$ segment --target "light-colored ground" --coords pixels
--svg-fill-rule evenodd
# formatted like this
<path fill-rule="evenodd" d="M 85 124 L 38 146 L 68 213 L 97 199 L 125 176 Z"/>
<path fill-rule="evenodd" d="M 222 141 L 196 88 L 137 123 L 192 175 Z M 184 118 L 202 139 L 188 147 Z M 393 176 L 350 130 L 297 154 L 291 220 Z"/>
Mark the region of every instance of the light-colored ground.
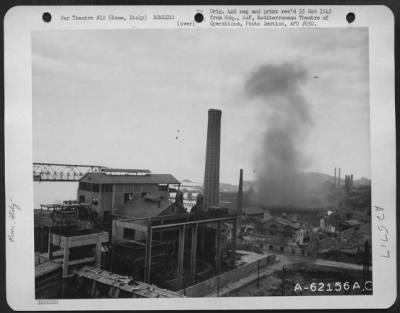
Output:
<path fill-rule="evenodd" d="M 240 254 L 241 256 L 239 263 L 240 262 L 246 263 L 251 263 L 257 261 L 257 260 L 265 257 L 267 255 L 263 254 L 260 254 L 255 252 L 240 250 L 236 250 L 237 254 Z"/>
<path fill-rule="evenodd" d="M 349 263 L 334 261 L 330 260 L 318 259 L 316 260 L 315 260 L 314 264 L 324 266 L 334 267 L 338 268 L 354 270 L 363 270 L 363 266 L 361 265 Z"/>
<path fill-rule="evenodd" d="M 302 262 L 309 262 L 309 264 L 317 264 L 315 265 L 334 267 L 352 270 L 362 270 L 362 266 L 360 265 L 353 264 L 320 259 L 315 260 L 308 257 L 298 256 L 294 256 L 282 254 L 275 254 L 278 260 L 276 263 L 260 269 L 259 273 L 255 272 L 234 282 L 229 284 L 222 287 L 218 291 L 215 291 L 207 295 L 207 297 L 211 297 L 224 296 L 229 294 L 236 290 L 238 290 L 251 283 L 257 281 L 258 276 L 261 279 L 271 275 L 276 271 L 282 270 L 283 267 L 287 265 Z M 246 251 L 237 251 L 242 254 L 247 254 L 244 256 L 242 256 L 242 260 L 252 261 L 256 261 L 261 258 L 266 256 L 252 252 Z"/>
<path fill-rule="evenodd" d="M 264 268 L 260 268 L 259 273 L 255 272 L 250 274 L 249 275 L 238 280 L 237 281 L 224 286 L 217 291 L 215 291 L 205 296 L 207 297 L 214 297 L 227 295 L 233 291 L 238 289 L 256 280 L 257 280 L 258 274 L 260 278 L 270 275 L 276 271 L 281 270 L 283 266 L 292 263 L 296 261 L 283 254 L 280 254 L 275 256 L 277 256 L 279 260 L 278 262 L 274 264 Z M 265 257 L 265 255 L 254 253 L 255 254 L 262 257 Z M 243 251 L 241 252 L 250 253 L 247 251 Z"/>

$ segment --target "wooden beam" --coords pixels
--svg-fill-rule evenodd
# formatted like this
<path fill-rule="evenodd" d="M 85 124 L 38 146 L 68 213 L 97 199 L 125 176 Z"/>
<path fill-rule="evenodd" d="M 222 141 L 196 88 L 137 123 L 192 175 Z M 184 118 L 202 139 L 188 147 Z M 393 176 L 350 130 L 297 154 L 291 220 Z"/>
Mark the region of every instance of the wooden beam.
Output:
<path fill-rule="evenodd" d="M 53 257 L 52 241 L 52 237 L 51 228 L 49 228 L 48 239 L 48 258 L 50 261 Z"/>
<path fill-rule="evenodd" d="M 201 238 L 200 245 L 201 243 L 200 248 L 200 253 L 201 257 L 204 257 L 205 247 L 205 235 L 206 227 L 202 227 L 200 232 Z"/>
<path fill-rule="evenodd" d="M 216 236 L 216 268 L 218 273 L 220 273 L 221 269 L 221 255 L 222 247 L 221 243 L 222 237 L 222 221 L 218 221 L 217 223 Z"/>
<path fill-rule="evenodd" d="M 88 257 L 86 258 L 80 259 L 72 261 L 69 261 L 69 266 L 75 265 L 78 264 L 93 262 L 97 261 L 95 257 Z M 101 267 L 95 266 L 99 268 Z"/>
<path fill-rule="evenodd" d="M 44 240 L 44 235 L 43 226 L 41 226 L 40 223 L 38 228 L 39 230 L 39 244 L 40 242 L 39 250 L 39 254 L 43 252 Z"/>
<path fill-rule="evenodd" d="M 67 277 L 68 276 L 69 260 L 69 237 L 66 237 L 65 242 L 64 250 L 63 263 L 63 277 Z"/>
<path fill-rule="evenodd" d="M 233 226 L 232 231 L 232 244 L 231 265 L 234 266 L 235 266 L 236 260 L 236 244 L 237 232 L 237 228 L 238 224 L 237 221 L 233 221 L 232 226 Z"/>
<path fill-rule="evenodd" d="M 147 225 L 142 223 L 137 223 L 130 221 L 116 221 L 116 226 L 124 228 L 127 228 L 132 229 L 137 231 L 146 232 L 147 230 Z"/>
<path fill-rule="evenodd" d="M 150 222 L 147 226 L 147 234 L 145 252 L 145 265 L 144 282 L 150 282 L 151 266 L 151 258 L 152 238 L 152 228 L 150 224 Z"/>
<path fill-rule="evenodd" d="M 190 225 L 204 223 L 215 223 L 221 221 L 221 222 L 224 221 L 226 222 L 231 221 L 236 221 L 236 216 L 230 216 L 232 217 L 216 218 L 209 219 L 190 221 L 186 222 L 172 223 L 173 224 L 155 225 L 151 227 L 154 229 L 160 229 L 171 228 L 184 225 Z"/>
<path fill-rule="evenodd" d="M 198 224 L 195 224 L 192 228 L 191 252 L 190 267 L 191 279 L 192 283 L 194 283 L 196 278 L 196 274 L 197 248 L 198 226 Z"/>
<path fill-rule="evenodd" d="M 96 259 L 95 263 L 97 268 L 101 268 L 101 264 L 102 246 L 102 241 L 100 237 L 99 236 L 96 245 Z"/>
<path fill-rule="evenodd" d="M 183 274 L 184 256 L 185 234 L 186 226 L 187 225 L 184 225 L 180 228 L 179 233 L 179 238 L 178 255 L 178 259 L 177 278 L 177 289 L 180 290 L 182 289 L 182 278 Z"/>
<path fill-rule="evenodd" d="M 99 232 L 97 233 L 90 234 L 84 235 L 79 235 L 75 236 L 67 237 L 63 235 L 53 233 L 49 234 L 49 242 L 50 242 L 54 245 L 64 248 L 66 245 L 66 240 L 68 237 L 68 246 L 71 247 L 77 247 L 87 245 L 93 245 L 97 244 L 97 241 L 100 240 L 103 242 L 107 242 L 108 240 L 108 233 L 106 232 Z"/>

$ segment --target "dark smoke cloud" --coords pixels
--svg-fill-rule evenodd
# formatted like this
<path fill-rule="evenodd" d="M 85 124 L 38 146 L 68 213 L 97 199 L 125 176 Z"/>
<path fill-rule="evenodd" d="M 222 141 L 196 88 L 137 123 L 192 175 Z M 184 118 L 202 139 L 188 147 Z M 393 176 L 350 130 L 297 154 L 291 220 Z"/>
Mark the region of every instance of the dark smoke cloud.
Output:
<path fill-rule="evenodd" d="M 251 99 L 257 99 L 261 109 L 266 113 L 266 131 L 260 147 L 260 154 L 255 166 L 257 182 L 257 200 L 263 205 L 279 205 L 292 204 L 302 196 L 303 190 L 298 173 L 303 172 L 308 162 L 308 157 L 302 152 L 302 147 L 313 123 L 310 111 L 310 106 L 302 92 L 302 88 L 309 76 L 307 70 L 301 66 L 289 63 L 279 65 L 265 64 L 256 69 L 250 76 L 246 82 L 245 89 L 247 96 Z"/>

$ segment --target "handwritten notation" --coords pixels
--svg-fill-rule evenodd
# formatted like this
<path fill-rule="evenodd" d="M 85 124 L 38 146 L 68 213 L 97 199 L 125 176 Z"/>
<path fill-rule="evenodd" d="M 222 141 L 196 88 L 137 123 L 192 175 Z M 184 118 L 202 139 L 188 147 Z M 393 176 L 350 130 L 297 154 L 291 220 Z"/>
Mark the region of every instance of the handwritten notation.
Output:
<path fill-rule="evenodd" d="M 10 198 L 10 203 L 8 206 L 8 210 L 7 214 L 11 225 L 10 228 L 8 235 L 8 240 L 13 243 L 15 242 L 16 232 L 16 225 L 17 211 L 22 211 L 22 208 L 11 199 Z"/>
<path fill-rule="evenodd" d="M 389 258 L 391 257 L 389 247 L 389 229 L 384 225 L 385 223 L 385 212 L 384 208 L 378 206 L 374 206 L 375 210 L 375 215 L 377 219 L 378 223 L 377 226 L 378 232 L 378 236 L 380 243 L 379 247 L 380 247 L 381 252 L 382 251 L 380 256 L 385 258 Z"/>

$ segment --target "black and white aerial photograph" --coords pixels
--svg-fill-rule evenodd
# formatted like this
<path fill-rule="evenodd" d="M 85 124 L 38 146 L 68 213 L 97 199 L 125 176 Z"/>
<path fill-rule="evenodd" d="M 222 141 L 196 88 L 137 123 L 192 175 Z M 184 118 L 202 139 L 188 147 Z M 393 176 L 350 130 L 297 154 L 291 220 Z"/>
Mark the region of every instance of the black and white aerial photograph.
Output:
<path fill-rule="evenodd" d="M 371 167 L 368 28 L 257 28 L 38 30 L 31 33 L 33 150 L 35 299 L 146 298 L 251 297 L 369 295 L 373 293 L 371 243 Z"/>

